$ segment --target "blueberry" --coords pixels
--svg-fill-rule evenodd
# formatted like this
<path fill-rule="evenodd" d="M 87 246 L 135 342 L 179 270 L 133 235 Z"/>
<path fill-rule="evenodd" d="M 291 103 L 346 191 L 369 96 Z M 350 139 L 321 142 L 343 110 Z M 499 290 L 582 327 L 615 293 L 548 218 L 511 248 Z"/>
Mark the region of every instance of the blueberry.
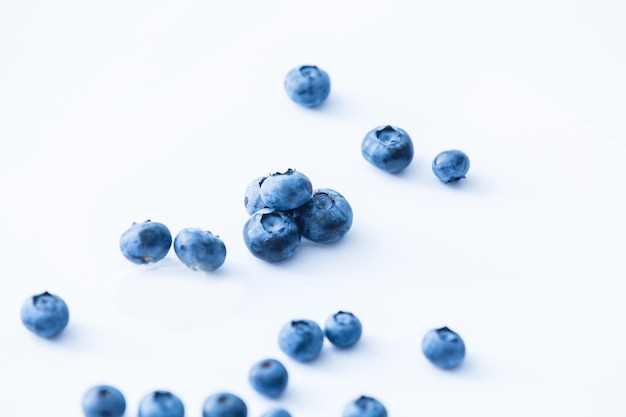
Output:
<path fill-rule="evenodd" d="M 247 417 L 247 407 L 245 403 L 241 398 L 234 394 L 225 392 L 210 395 L 203 404 L 203 417 Z"/>
<path fill-rule="evenodd" d="M 284 212 L 274 210 L 267 208 L 263 208 L 252 214 L 244 226 L 243 233 L 244 241 L 250 252 L 258 258 L 270 262 L 279 262 L 292 256 L 300 245 L 301 237 L 300 231 L 294 218 Z"/>
<path fill-rule="evenodd" d="M 304 237 L 315 242 L 324 243 L 330 243 L 338 241 L 348 232 L 352 225 L 353 217 L 353 213 L 351 207 L 345 198 L 339 193 L 333 190 L 322 188 L 314 191 L 310 200 L 306 203 L 295 210 L 296 220 L 303 236 Z"/>
<path fill-rule="evenodd" d="M 310 320 L 292 320 L 284 325 L 280 331 L 278 340 L 280 349 L 286 354 L 293 359 L 302 362 L 307 362 L 317 358 L 322 349 L 324 337 L 324 333 L 318 324 Z"/>
<path fill-rule="evenodd" d="M 69 311 L 66 303 L 58 296 L 50 293 L 46 292 L 30 297 L 22 304 L 21 311 L 21 320 L 25 327 L 36 335 L 47 338 L 52 338 L 61 332 L 67 325 L 69 321 Z"/>
<path fill-rule="evenodd" d="M 258 393 L 271 398 L 276 398 L 280 396 L 287 386 L 288 378 L 288 374 L 286 369 L 282 363 L 274 359 L 266 359 L 256 363 L 251 369 L 249 373 L 249 380 L 251 385 Z"/>
<path fill-rule="evenodd" d="M 448 183 L 460 180 L 465 177 L 469 169 L 470 163 L 468 156 L 464 152 L 457 150 L 449 150 L 439 153 L 434 159 L 432 165 L 432 169 L 437 178 L 444 183 Z"/>
<path fill-rule="evenodd" d="M 132 262 L 138 264 L 144 264 L 156 262 L 165 257 L 169 250 L 172 243 L 172 237 L 168 228 L 164 225 L 160 223 L 148 220 L 142 223 L 133 223 L 131 227 L 122 234 L 120 241 L 120 247 L 123 255 Z"/>
<path fill-rule="evenodd" d="M 244 198 L 244 202 L 245 208 L 248 214 L 252 214 L 262 208 L 268 207 L 265 203 L 261 198 L 260 193 L 260 189 L 261 185 L 268 176 L 263 176 L 257 178 L 250 183 L 246 189 Z"/>
<path fill-rule="evenodd" d="M 206 231 L 196 228 L 187 228 L 180 231 L 176 236 L 174 240 L 174 250 L 179 259 L 187 266 L 194 270 L 212 271 L 223 265 L 226 255 L 226 247 L 222 240 L 217 236 L 213 235 L 210 231 Z"/>
<path fill-rule="evenodd" d="M 328 318 L 325 323 L 325 334 L 328 340 L 334 345 L 341 348 L 345 348 L 350 347 L 357 343 L 361 336 L 362 332 L 362 326 L 360 320 L 353 314 L 349 312 L 339 311 Z"/>
<path fill-rule="evenodd" d="M 379 126 L 367 133 L 362 142 L 362 154 L 366 160 L 375 166 L 389 173 L 398 173 L 407 167 L 412 161 L 414 154 L 414 150 L 412 140 L 405 130 L 394 126 L 386 125 L 388 126 Z"/>
<path fill-rule="evenodd" d="M 138 417 L 184 417 L 184 406 L 181 400 L 175 395 L 167 391 L 156 390 L 146 395 L 140 402 L 139 407 Z"/>
<path fill-rule="evenodd" d="M 276 409 L 271 409 L 263 413 L 261 417 L 291 417 L 291 415 L 287 410 L 280 408 L 274 408 Z"/>
<path fill-rule="evenodd" d="M 387 411 L 383 404 L 378 400 L 372 397 L 366 396 L 361 396 L 347 404 L 343 411 L 342 417 L 387 417 L 388 415 Z"/>
<path fill-rule="evenodd" d="M 261 183 L 260 190 L 260 197 L 267 206 L 276 210 L 284 211 L 294 209 L 306 203 L 312 197 L 312 184 L 308 177 L 301 173 L 292 169 L 288 169 L 285 173 L 277 172 L 272 174 Z"/>
<path fill-rule="evenodd" d="M 318 106 L 324 102 L 330 93 L 330 79 L 327 73 L 315 66 L 309 65 L 304 65 L 295 68 L 288 72 L 285 79 L 284 84 L 285 89 L 289 97 L 295 102 L 303 106 L 310 108 Z"/>
<path fill-rule="evenodd" d="M 451 369 L 460 365 L 464 359 L 465 353 L 465 344 L 458 334 L 446 327 L 436 329 L 432 329 L 426 333 L 422 341 L 422 350 L 427 359 L 433 364 L 439 368 L 444 369 Z"/>
<path fill-rule="evenodd" d="M 98 385 L 89 389 L 84 395 L 82 401 L 82 406 L 85 417 L 122 417 L 126 408 L 126 402 L 124 396 L 117 388 L 107 385 Z"/>

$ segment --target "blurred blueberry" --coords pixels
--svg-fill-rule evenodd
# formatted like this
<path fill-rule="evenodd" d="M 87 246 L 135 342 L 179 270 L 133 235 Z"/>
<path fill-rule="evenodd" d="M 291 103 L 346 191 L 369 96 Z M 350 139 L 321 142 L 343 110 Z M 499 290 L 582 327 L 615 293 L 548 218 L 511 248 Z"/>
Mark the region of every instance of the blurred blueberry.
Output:
<path fill-rule="evenodd" d="M 166 391 L 157 390 L 146 395 L 140 402 L 139 407 L 138 417 L 184 417 L 185 412 L 183 403 L 178 397 L 170 392 Z"/>
<path fill-rule="evenodd" d="M 123 417 L 126 407 L 126 402 L 124 396 L 117 388 L 107 385 L 98 385 L 89 389 L 84 395 L 82 401 L 82 406 L 85 417 Z"/>
<path fill-rule="evenodd" d="M 187 266 L 194 270 L 212 271 L 223 265 L 226 255 L 226 249 L 225 245 L 221 239 L 210 232 L 197 228 L 187 228 L 180 231 L 176 236 L 174 240 L 174 250 L 179 259 Z"/>
<path fill-rule="evenodd" d="M 388 125 L 386 126 L 379 126 L 367 133 L 362 142 L 362 154 L 367 161 L 384 171 L 391 173 L 397 173 L 406 168 L 412 161 L 414 154 L 413 142 L 407 132 L 400 128 Z"/>
<path fill-rule="evenodd" d="M 284 409 L 282 408 L 274 408 L 276 409 L 271 409 L 263 413 L 261 417 L 292 417 L 290 413 Z"/>
<path fill-rule="evenodd" d="M 288 72 L 285 79 L 284 84 L 285 89 L 289 97 L 295 102 L 303 106 L 310 108 L 318 106 L 324 102 L 330 93 L 330 79 L 327 73 L 315 66 L 309 65 L 304 65 L 295 68 Z"/>
<path fill-rule="evenodd" d="M 276 210 L 284 211 L 294 209 L 306 203 L 312 197 L 312 184 L 308 177 L 301 173 L 292 169 L 288 169 L 285 173 L 277 172 L 272 174 L 263 181 L 260 187 L 260 197 L 267 206 Z"/>
<path fill-rule="evenodd" d="M 252 214 L 262 208 L 268 207 L 265 203 L 261 198 L 260 193 L 260 189 L 261 185 L 268 176 L 263 176 L 257 178 L 250 183 L 246 189 L 245 193 L 244 202 L 245 208 L 248 214 Z"/>
<path fill-rule="evenodd" d="M 259 393 L 271 398 L 276 398 L 280 396 L 287 386 L 288 378 L 288 372 L 282 363 L 274 359 L 266 359 L 256 363 L 251 369 L 249 373 L 249 381 L 253 388 Z"/>
<path fill-rule="evenodd" d="M 207 398 L 203 405 L 202 414 L 203 417 L 246 417 L 248 412 L 246 404 L 241 398 L 234 394 L 226 392 L 221 392 L 212 395 Z"/>
<path fill-rule="evenodd" d="M 323 348 L 324 333 L 318 324 L 310 320 L 292 320 L 284 325 L 280 331 L 278 340 L 280 349 L 286 354 L 293 359 L 302 362 L 307 362 L 317 358 Z"/>
<path fill-rule="evenodd" d="M 303 237 L 315 242 L 324 243 L 330 243 L 338 241 L 348 232 L 351 227 L 353 219 L 353 213 L 351 207 L 345 198 L 339 193 L 330 189 L 323 188 L 315 190 L 310 200 L 295 210 L 295 217 Z"/>
<path fill-rule="evenodd" d="M 439 153 L 434 159 L 432 165 L 432 169 L 437 178 L 444 183 L 448 183 L 460 180 L 465 177 L 469 169 L 470 163 L 468 156 L 464 152 L 457 150 L 449 150 Z"/>
<path fill-rule="evenodd" d="M 61 332 L 67 325 L 69 321 L 69 310 L 67 304 L 58 296 L 50 293 L 46 292 L 29 297 L 22 305 L 21 310 L 21 320 L 25 327 L 33 333 L 44 338 L 52 338 Z"/>
<path fill-rule="evenodd" d="M 387 411 L 383 404 L 375 398 L 367 396 L 361 396 L 347 404 L 343 411 L 342 417 L 387 417 L 388 415 Z"/>
<path fill-rule="evenodd" d="M 436 329 L 432 329 L 426 333 L 422 341 L 422 350 L 427 359 L 433 364 L 439 368 L 444 369 L 451 369 L 459 366 L 462 362 L 465 356 L 465 345 L 462 339 L 458 334 L 446 327 Z"/>
<path fill-rule="evenodd" d="M 133 223 L 131 227 L 122 234 L 120 241 L 120 246 L 122 253 L 127 259 L 136 264 L 144 264 L 156 262 L 162 259 L 167 255 L 172 243 L 172 237 L 168 228 L 164 225 L 160 223 L 148 220 L 142 223 Z"/>
<path fill-rule="evenodd" d="M 349 312 L 339 311 L 328 318 L 325 323 L 325 334 L 328 340 L 334 345 L 341 348 L 345 348 L 350 347 L 357 343 L 361 336 L 362 332 L 362 326 L 360 320 L 353 314 Z"/>
<path fill-rule="evenodd" d="M 252 214 L 244 226 L 243 232 L 244 242 L 252 254 L 258 258 L 270 262 L 277 262 L 291 257 L 299 246 L 301 239 L 301 235 L 296 222 L 292 217 L 284 212 L 275 210 L 268 208 L 263 208 Z"/>

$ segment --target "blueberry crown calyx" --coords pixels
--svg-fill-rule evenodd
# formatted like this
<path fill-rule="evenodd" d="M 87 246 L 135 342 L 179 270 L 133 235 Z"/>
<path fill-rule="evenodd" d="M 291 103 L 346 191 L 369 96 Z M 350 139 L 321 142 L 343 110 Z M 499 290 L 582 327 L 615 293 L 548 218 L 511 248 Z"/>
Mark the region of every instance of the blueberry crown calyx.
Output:
<path fill-rule="evenodd" d="M 289 168 L 284 172 L 276 172 L 272 174 L 270 174 L 270 176 L 283 175 L 289 175 L 293 174 L 296 170 L 291 168 Z"/>

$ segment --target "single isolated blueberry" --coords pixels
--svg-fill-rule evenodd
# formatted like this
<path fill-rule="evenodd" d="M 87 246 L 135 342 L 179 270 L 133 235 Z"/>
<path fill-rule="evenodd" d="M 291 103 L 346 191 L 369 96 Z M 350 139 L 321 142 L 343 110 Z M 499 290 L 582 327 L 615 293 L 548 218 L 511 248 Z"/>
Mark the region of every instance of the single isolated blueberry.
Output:
<path fill-rule="evenodd" d="M 226 255 L 226 249 L 225 245 L 221 239 L 210 232 L 197 228 L 187 228 L 180 231 L 176 236 L 174 240 L 174 249 L 176 254 L 183 264 L 194 270 L 212 271 L 223 265 Z"/>
<path fill-rule="evenodd" d="M 272 174 L 261 183 L 260 190 L 260 196 L 264 203 L 270 208 L 281 211 L 292 210 L 304 204 L 311 199 L 312 193 L 312 184 L 308 177 L 301 173 L 292 169 L 289 169 L 283 173 L 279 172 Z"/>
<path fill-rule="evenodd" d="M 360 396 L 360 397 L 352 401 L 346 405 L 343 411 L 342 417 L 387 417 L 388 415 L 387 411 L 383 404 L 378 400 L 372 397 L 366 396 Z"/>
<path fill-rule="evenodd" d="M 122 253 L 127 259 L 136 264 L 146 264 L 156 262 L 162 259 L 167 255 L 172 243 L 172 237 L 168 228 L 164 225 L 160 223 L 148 220 L 141 223 L 133 223 L 131 227 L 122 234 L 120 241 L 120 246 Z"/>
<path fill-rule="evenodd" d="M 362 334 L 362 325 L 359 319 L 353 314 L 349 312 L 339 311 L 328 318 L 325 323 L 325 327 L 324 331 L 327 338 L 332 344 L 340 348 L 347 348 L 352 346 L 358 342 Z"/>
<path fill-rule="evenodd" d="M 170 392 L 166 391 L 157 390 L 146 395 L 140 402 L 139 407 L 138 417 L 184 417 L 185 412 L 183 403 L 178 397 Z"/>
<path fill-rule="evenodd" d="M 286 388 L 288 380 L 288 373 L 284 365 L 280 362 L 274 359 L 264 359 L 253 365 L 249 373 L 249 381 L 252 387 L 260 394 L 271 398 L 276 398 L 280 396 Z"/>
<path fill-rule="evenodd" d="M 107 385 L 98 385 L 89 389 L 84 395 L 82 401 L 82 406 L 85 417 L 122 417 L 126 409 L 126 402 L 124 396 L 117 388 Z"/>
<path fill-rule="evenodd" d="M 59 334 L 67 325 L 69 321 L 69 310 L 67 304 L 59 296 L 46 292 L 29 297 L 22 305 L 21 312 L 21 321 L 28 330 L 37 335 L 46 338 L 51 338 Z"/>
<path fill-rule="evenodd" d="M 282 408 L 274 408 L 276 409 L 271 409 L 263 413 L 261 417 L 292 417 L 290 413 L 286 410 Z"/>
<path fill-rule="evenodd" d="M 308 362 L 318 357 L 323 347 L 324 333 L 318 324 L 310 320 L 292 320 L 284 325 L 279 334 L 278 340 L 280 349 L 291 358 L 300 362 Z"/>
<path fill-rule="evenodd" d="M 436 329 L 432 329 L 426 333 L 422 341 L 422 350 L 427 359 L 438 368 L 445 369 L 450 369 L 458 367 L 462 362 L 465 356 L 465 345 L 461 337 L 455 332 L 446 327 Z"/>
<path fill-rule="evenodd" d="M 262 208 L 268 207 L 267 206 L 261 197 L 260 192 L 261 185 L 268 176 L 261 176 L 252 181 L 247 187 L 245 192 L 244 201 L 245 208 L 248 214 L 252 214 Z"/>
<path fill-rule="evenodd" d="M 296 222 L 293 217 L 284 212 L 267 208 L 259 210 L 250 216 L 243 229 L 244 242 L 251 253 L 256 257 L 268 262 L 278 262 L 293 256 L 301 241 L 301 234 Z"/>
<path fill-rule="evenodd" d="M 288 72 L 285 78 L 284 85 L 286 91 L 289 97 L 296 103 L 309 108 L 317 107 L 325 101 L 330 92 L 330 79 L 327 73 L 316 66 L 310 65 L 304 65 L 295 68 Z"/>
<path fill-rule="evenodd" d="M 400 128 L 393 126 L 388 125 L 377 127 L 369 132 L 363 139 L 361 148 L 362 154 L 367 161 L 384 171 L 391 173 L 398 173 L 407 167 L 413 159 L 414 151 L 412 140 L 406 131 Z"/>
<path fill-rule="evenodd" d="M 202 416 L 205 417 L 246 417 L 248 413 L 247 407 L 245 403 L 241 398 L 234 394 L 226 392 L 221 392 L 209 396 L 205 401 L 203 405 Z"/>
<path fill-rule="evenodd" d="M 444 183 L 448 183 L 460 180 L 465 177 L 469 169 L 470 163 L 468 156 L 464 152 L 457 150 L 449 150 L 439 153 L 434 159 L 432 165 L 432 169 L 437 178 Z"/>
<path fill-rule="evenodd" d="M 351 229 L 353 218 L 353 213 L 351 207 L 345 198 L 339 193 L 331 189 L 322 188 L 314 190 L 313 194 L 310 200 L 295 210 L 295 217 L 303 237 L 315 242 L 322 243 L 331 243 L 339 240 Z"/>

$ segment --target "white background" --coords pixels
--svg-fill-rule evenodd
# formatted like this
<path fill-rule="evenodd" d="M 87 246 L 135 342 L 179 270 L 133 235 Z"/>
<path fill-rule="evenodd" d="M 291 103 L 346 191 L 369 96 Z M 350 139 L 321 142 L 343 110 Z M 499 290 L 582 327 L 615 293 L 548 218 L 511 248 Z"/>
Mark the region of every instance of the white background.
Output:
<path fill-rule="evenodd" d="M 81 396 L 92 384 L 109 383 L 123 390 L 132 417 L 142 396 L 154 389 L 169 389 L 184 401 L 188 416 L 200 416 L 203 399 L 217 391 L 230 391 L 244 398 L 253 417 L 276 405 L 287 408 L 296 417 L 340 416 L 345 403 L 362 394 L 373 395 L 387 406 L 390 416 L 623 416 L 626 410 L 623 382 L 626 369 L 625 238 L 624 159 L 626 155 L 626 3 L 619 1 L 387 1 L 383 2 L 266 0 L 262 1 L 4 1 L 0 3 L 0 280 L 0 394 L 3 416 L 81 416 Z M 292 259 L 272 265 L 254 258 L 243 245 L 244 189 L 253 178 L 289 168 L 306 173 L 315 188 L 333 188 L 346 196 L 354 211 L 353 228 L 341 242 L 327 246 L 304 241 Z M 209 274 L 190 271 L 172 253 L 155 266 L 134 266 L 119 253 L 119 235 L 134 222 L 148 219 L 166 224 L 174 234 L 184 227 L 203 227 L 222 237 L 229 251 L 223 268 Z M 338 309 L 353 311 L 362 321 L 365 335 L 355 349 L 340 352 L 326 343 L 319 359 L 309 364 L 294 363 L 279 350 L 276 339 L 281 326 L 291 319 L 308 318 L 321 323 Z M 382 124 L 398 125 L 412 136 L 416 152 L 413 164 L 398 176 L 389 175 L 366 163 L 359 150 L 366 131 Z M 70 306 L 70 325 L 58 339 L 43 340 L 27 332 L 18 317 L 24 299 L 45 290 L 61 295 Z M 281 85 L 288 69 L 310 63 L 327 70 L 332 80 L 331 96 L 321 108 L 309 111 L 290 102 Z M 422 355 L 419 342 L 427 330 L 446 325 L 460 333 L 467 345 L 466 363 L 453 373 L 436 370 Z M 253 363 L 268 356 L 283 360 L 291 375 L 288 389 L 279 400 L 264 399 L 249 387 L 246 374 Z M 451 148 L 463 149 L 472 160 L 467 179 L 447 187 L 436 180 L 429 167 L 436 153 Z"/>

